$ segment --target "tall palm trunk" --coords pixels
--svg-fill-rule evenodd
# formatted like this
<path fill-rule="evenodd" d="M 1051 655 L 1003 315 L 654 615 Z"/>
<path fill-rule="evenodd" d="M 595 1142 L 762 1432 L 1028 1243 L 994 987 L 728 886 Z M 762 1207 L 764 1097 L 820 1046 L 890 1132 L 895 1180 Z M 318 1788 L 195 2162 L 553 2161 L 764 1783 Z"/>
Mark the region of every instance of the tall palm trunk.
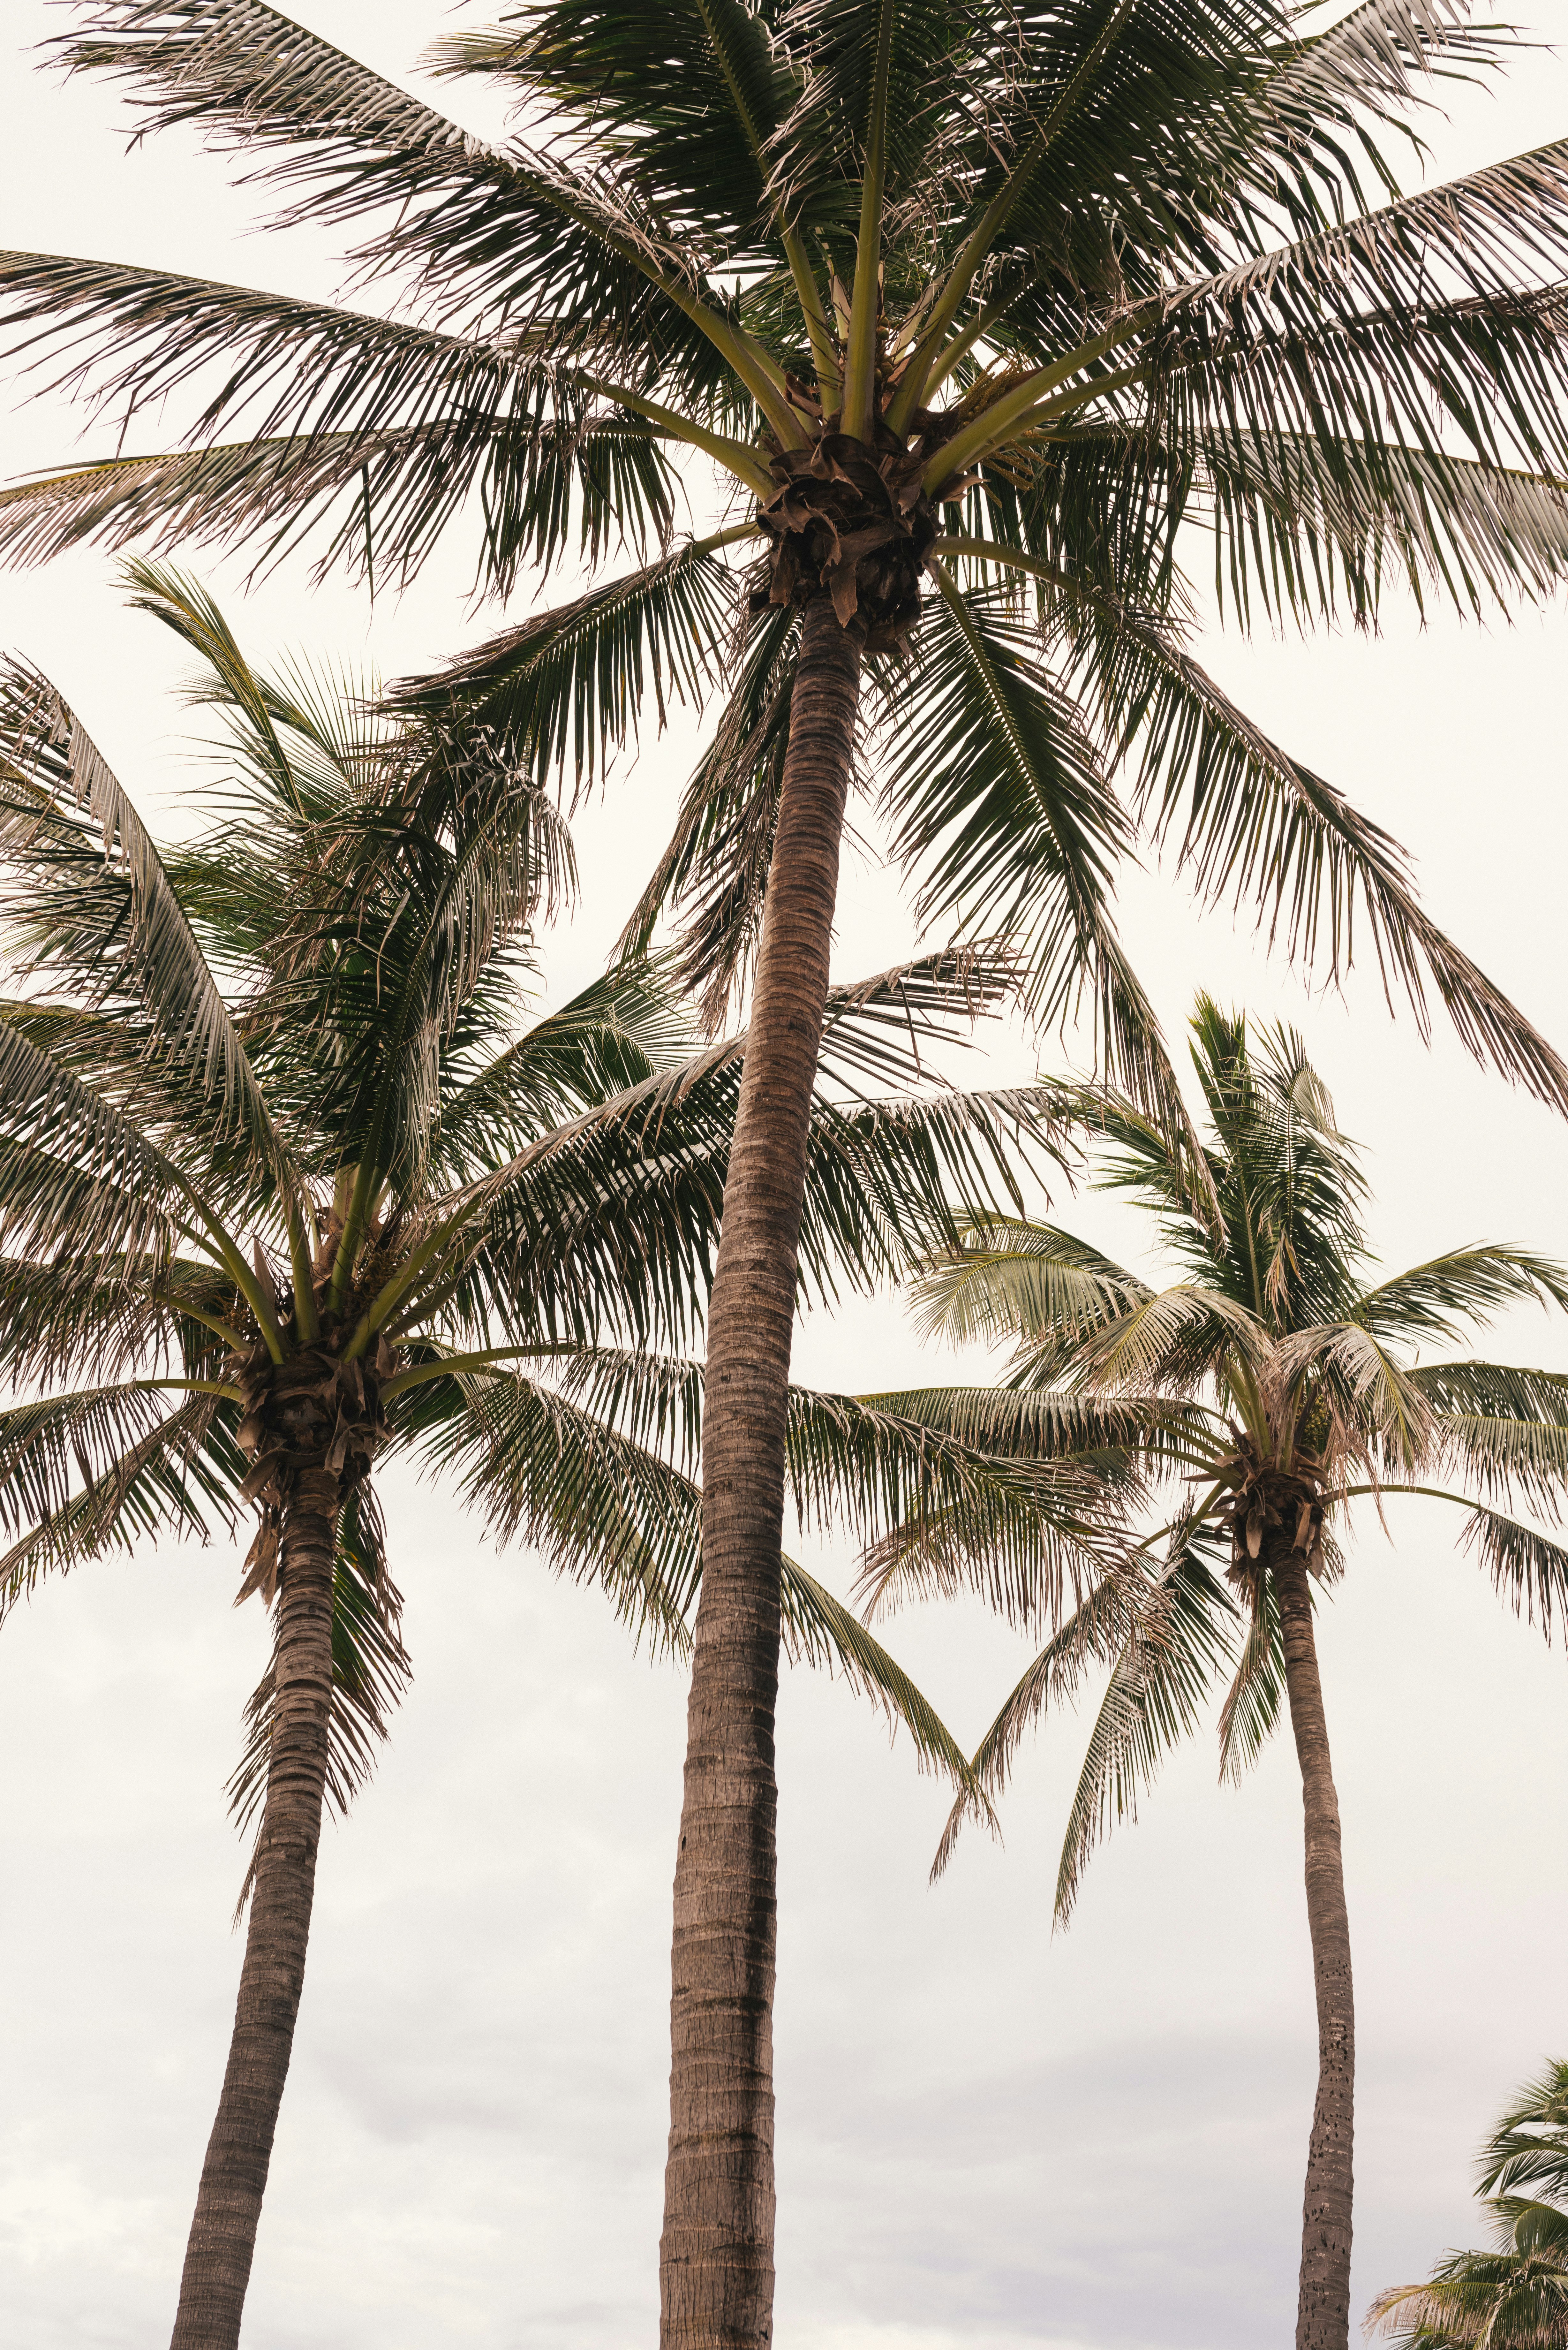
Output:
<path fill-rule="evenodd" d="M 1308 1576 L 1302 1557 L 1282 1548 L 1271 1564 L 1280 1608 L 1290 1711 L 1302 1777 L 1305 1835 L 1305 1887 L 1314 1960 L 1319 2041 L 1319 2081 L 1306 2170 L 1296 2350 L 1348 2350 L 1352 2227 L 1355 2031 L 1351 1949 L 1342 1862 L 1340 1822 L 1317 1660 Z"/>
<path fill-rule="evenodd" d="M 324 1470 L 306 1470 L 296 1479 L 282 1531 L 275 1659 L 276 1710 L 252 1887 L 248 1929 L 229 2057 L 189 2240 L 171 2350 L 233 2350 L 237 2344 L 278 2112 L 289 2064 L 305 1969 L 327 1762 L 332 1681 L 332 1591 L 338 1498 L 337 1477 Z"/>
<path fill-rule="evenodd" d="M 703 1440 L 702 1585 L 695 1631 L 682 1813 L 673 1893 L 671 2116 L 661 2255 L 661 2350 L 766 2350 L 772 2331 L 774 2197 L 772 2030 L 776 1906 L 774 1734 L 787 1395 L 810 1109 L 824 1016 L 843 821 L 853 759 L 860 655 L 823 593 L 805 607 L 781 799 L 709 1320 Z"/>

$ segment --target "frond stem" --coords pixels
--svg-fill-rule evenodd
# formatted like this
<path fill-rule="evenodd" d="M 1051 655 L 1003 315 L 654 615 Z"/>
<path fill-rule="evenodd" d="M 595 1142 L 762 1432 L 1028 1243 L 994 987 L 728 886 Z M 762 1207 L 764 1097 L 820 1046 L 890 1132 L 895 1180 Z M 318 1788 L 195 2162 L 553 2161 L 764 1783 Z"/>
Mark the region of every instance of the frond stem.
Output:
<path fill-rule="evenodd" d="M 711 456 L 753 492 L 765 498 L 773 496 L 776 485 L 754 451 L 725 435 L 714 433 L 673 411 L 623 386 L 583 373 L 578 379 L 587 388 L 647 418 L 670 437 L 695 447 Z"/>
<path fill-rule="evenodd" d="M 975 277 L 1005 224 L 1059 133 L 1084 99 L 1135 1 L 1120 0 L 1045 120 L 987 207 L 962 248 L 910 362 L 888 420 L 894 430 L 902 430 L 910 413 L 920 403 L 929 370 Z"/>
<path fill-rule="evenodd" d="M 896 0 L 881 0 L 875 65 L 867 120 L 860 213 L 846 359 L 842 430 L 867 445 L 872 438 L 877 338 L 880 297 L 881 227 L 886 171 L 887 112 Z"/>
<path fill-rule="evenodd" d="M 1144 371 L 1141 366 L 1098 379 L 1054 400 L 1050 395 L 1083 369 L 1132 337 L 1141 328 L 1141 317 L 1125 320 L 1049 367 L 1032 371 L 994 400 L 931 458 L 923 480 L 928 495 L 937 495 L 944 485 L 1022 432 L 1050 421 L 1091 400 L 1137 380 Z"/>

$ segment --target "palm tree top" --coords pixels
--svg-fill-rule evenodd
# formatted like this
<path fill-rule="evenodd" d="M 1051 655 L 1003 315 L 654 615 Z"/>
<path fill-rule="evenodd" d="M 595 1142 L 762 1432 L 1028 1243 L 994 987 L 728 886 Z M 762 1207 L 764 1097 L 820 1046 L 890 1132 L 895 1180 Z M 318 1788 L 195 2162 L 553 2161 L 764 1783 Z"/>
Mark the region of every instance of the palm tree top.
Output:
<path fill-rule="evenodd" d="M 502 591 L 574 548 L 597 567 L 625 542 L 648 558 L 408 689 L 412 704 L 462 709 L 534 768 L 590 777 L 636 727 L 639 704 L 725 690 L 727 705 L 631 933 L 642 944 L 672 898 L 685 906 L 682 970 L 721 1026 L 759 927 L 804 599 L 827 592 L 886 689 L 880 814 L 934 935 L 1015 933 L 1031 1009 L 1055 1022 L 1091 1003 L 1106 1067 L 1159 1118 L 1179 1119 L 1180 1094 L 1112 918 L 1113 873 L 1139 835 L 1169 843 L 1202 893 L 1255 902 L 1292 951 L 1340 972 L 1359 950 L 1420 1005 L 1434 988 L 1470 1049 L 1563 1107 L 1568 1080 L 1552 1049 L 1429 920 L 1389 838 L 1241 713 L 1191 656 L 1179 557 L 1189 521 L 1215 536 L 1216 578 L 1239 610 L 1374 614 L 1389 578 L 1477 609 L 1490 598 L 1548 592 L 1568 564 L 1563 286 L 1568 276 L 1568 142 L 1408 195 L 1389 160 L 1451 77 L 1485 75 L 1512 38 L 1453 6 L 1367 0 L 1334 25 L 1266 0 L 1077 0 L 1047 9 L 919 0 L 522 6 L 437 48 L 439 71 L 490 77 L 517 99 L 511 135 L 485 141 L 258 0 L 85 0 L 56 57 L 127 85 L 140 133 L 186 123 L 283 192 L 285 216 L 354 235 L 358 270 L 396 317 L 99 261 L 14 253 L 0 262 L 17 348 L 74 390 L 137 407 L 171 393 L 195 400 L 190 441 L 0 493 L 0 545 L 28 558 L 89 538 L 240 537 L 264 560 L 319 523 L 323 557 L 407 577 L 468 501 L 483 514 L 482 585 Z"/>
<path fill-rule="evenodd" d="M 1050 1639 L 998 1714 L 974 1758 L 977 1778 L 993 1794 L 1004 1785 L 1024 1729 L 1105 1664 L 1112 1672 L 1074 1802 L 1058 1883 L 1058 1917 L 1070 1914 L 1090 1850 L 1116 1818 L 1129 1814 L 1169 1744 L 1193 1731 L 1230 1672 L 1220 1716 L 1222 1770 L 1234 1774 L 1254 1757 L 1279 1719 L 1283 1670 L 1276 1580 L 1301 1567 L 1323 1589 L 1344 1571 L 1336 1534 L 1358 1502 L 1426 1493 L 1464 1508 L 1460 1537 L 1506 1600 L 1551 1635 L 1568 1605 L 1568 1554 L 1552 1536 L 1568 1487 L 1568 1375 L 1480 1360 L 1461 1350 L 1469 1336 L 1518 1302 L 1568 1306 L 1568 1268 L 1532 1250 L 1487 1242 L 1453 1250 L 1386 1278 L 1366 1245 L 1365 1180 L 1299 1036 L 1283 1026 L 1259 1030 L 1200 996 L 1192 1024 L 1193 1057 L 1207 1113 L 1202 1142 L 1222 1222 L 1198 1215 L 1182 1177 L 1181 1142 L 1105 1087 L 1080 1087 L 1074 1103 L 1105 1150 L 1103 1178 L 1150 1208 L 1178 1277 L 1158 1286 L 1060 1226 L 1013 1217 L 984 1220 L 914 1286 L 920 1326 L 950 1338 L 1012 1341 L 1006 1385 L 902 1397 L 899 1409 L 1011 1460 L 1073 1456 L 1097 1443 L 1168 1495 L 1152 1529 L 1086 1587 L 1044 1568 L 1021 1513 L 983 1517 L 958 1503 L 918 1511 L 867 1551 L 863 1587 L 874 1604 L 973 1586 Z M 970 1804 L 960 1800 L 938 1860 L 943 1866 Z"/>
<path fill-rule="evenodd" d="M 1568 2340 L 1568 2212 L 1562 2208 L 1568 2192 L 1568 2065 L 1557 2060 L 1521 2090 L 1480 2151 L 1478 2182 L 1493 2248 L 1447 2253 L 1425 2283 L 1388 2289 L 1375 2298 L 1364 2323 L 1367 2335 L 1390 2338 L 1402 2350 L 1559 2350 Z M 1538 2189 L 1538 2199 L 1513 2191 L 1523 2183 Z"/>

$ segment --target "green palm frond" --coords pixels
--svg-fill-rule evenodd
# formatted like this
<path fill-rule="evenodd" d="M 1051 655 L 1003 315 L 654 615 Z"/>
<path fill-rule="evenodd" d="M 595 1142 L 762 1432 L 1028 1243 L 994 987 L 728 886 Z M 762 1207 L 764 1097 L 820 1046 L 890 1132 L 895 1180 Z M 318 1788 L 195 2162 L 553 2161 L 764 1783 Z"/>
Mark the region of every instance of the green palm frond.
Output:
<path fill-rule="evenodd" d="M 1144 1297 L 1079 1343 L 1073 1351 L 1073 1374 L 1094 1391 L 1109 1397 L 1126 1392 L 1181 1392 L 1210 1374 L 1225 1376 L 1228 1357 L 1233 1355 L 1244 1363 L 1261 1364 L 1268 1350 L 1267 1336 L 1250 1311 L 1219 1290 L 1188 1283 Z"/>
<path fill-rule="evenodd" d="M 799 83 L 759 17 L 735 0 L 678 0 L 654 18 L 633 4 L 582 5 L 580 0 L 509 8 L 502 29 L 457 33 L 434 45 L 425 61 L 439 73 L 494 75 L 514 86 L 530 112 L 589 118 L 592 151 L 621 162 L 652 203 L 677 202 L 707 236 L 741 248 L 764 212 L 763 148 Z"/>
<path fill-rule="evenodd" d="M 1285 1695 L 1285 1665 L 1276 1590 L 1272 1577 L 1255 1586 L 1250 1621 L 1241 1647 L 1236 1675 L 1226 1696 L 1219 1719 L 1220 1777 L 1237 1784 L 1254 1762 L 1278 1722 Z"/>
<path fill-rule="evenodd" d="M 952 1343 L 1009 1339 L 1030 1349 L 1029 1369 L 1047 1374 L 1039 1350 L 1048 1347 L 1052 1363 L 1061 1360 L 1085 1338 L 1153 1295 L 1140 1279 L 1061 1228 L 1019 1219 L 998 1218 L 966 1233 L 959 1249 L 933 1265 L 909 1291 L 918 1332 L 923 1337 L 940 1336 Z"/>
<path fill-rule="evenodd" d="M 556 609 L 532 617 L 431 677 L 402 681 L 391 692 L 394 709 L 441 718 L 495 741 L 508 757 L 543 775 L 552 768 L 569 769 L 578 789 L 591 781 L 638 725 L 644 691 L 651 691 L 661 724 L 672 702 L 702 702 L 728 629 L 729 575 L 709 541 L 692 541 L 675 553 Z"/>
<path fill-rule="evenodd" d="M 1496 2251 L 1451 2252 L 1437 2264 L 1432 2278 L 1423 2284 L 1390 2289 L 1373 2301 L 1366 2327 L 1408 2350 L 1553 2350 L 1568 2339 L 1568 2217 L 1542 2203 L 1501 2199 L 1490 2206 L 1503 2246 Z"/>
<path fill-rule="evenodd" d="M 1534 465 L 1561 473 L 1568 458 L 1568 438 L 1542 390 L 1563 383 L 1560 321 L 1568 262 L 1568 142 L 1559 141 L 1342 222 L 1326 223 L 1303 238 L 1179 287 L 1165 307 L 1156 365 L 1176 412 L 1267 438 L 1278 429 L 1345 434 L 1377 445 L 1396 437 L 1430 447 L 1439 412 L 1489 462 L 1507 462 L 1498 423 Z M 1491 398 L 1485 405 L 1472 396 L 1480 360 Z"/>
<path fill-rule="evenodd" d="M 1484 1325 L 1510 1305 L 1521 1303 L 1568 1305 L 1568 1269 L 1535 1253 L 1486 1243 L 1449 1253 L 1379 1284 L 1365 1294 L 1354 1316 L 1381 1339 L 1397 1337 L 1412 1344 L 1458 1338 L 1467 1323 Z"/>
<path fill-rule="evenodd" d="M 66 364 L 57 387 L 90 394 L 99 408 L 119 404 L 132 381 L 156 380 L 160 399 L 199 384 L 206 398 L 189 437 L 204 442 L 244 427 L 247 441 L 228 452 L 158 453 L 53 475 L 3 494 L 0 544 L 25 559 L 41 559 L 108 524 L 121 545 L 147 520 L 149 497 L 180 494 L 179 514 L 197 540 L 219 538 L 235 523 L 279 525 L 261 564 L 324 528 L 320 567 L 344 559 L 376 581 L 409 583 L 444 529 L 472 500 L 480 504 L 492 576 L 504 589 L 524 562 L 667 536 L 673 517 L 672 480 L 654 427 L 566 369 L 542 370 L 522 345 L 509 349 L 351 310 L 166 273 L 46 255 L 0 253 L 0 298 L 15 344 L 45 367 L 57 349 Z M 158 539 L 171 545 L 177 528 L 159 527 Z"/>
<path fill-rule="evenodd" d="M 697 341 L 680 308 L 651 281 L 649 226 L 566 171 L 485 143 L 258 0 L 172 0 L 151 15 L 138 0 L 95 0 L 93 15 L 58 47 L 67 68 L 105 71 L 131 84 L 142 134 L 176 123 L 199 123 L 209 140 L 244 155 L 250 172 L 259 151 L 282 151 L 262 172 L 292 192 L 288 218 L 342 224 L 392 207 L 395 217 L 360 249 L 364 265 L 403 269 L 437 292 L 461 269 L 470 298 L 486 296 L 495 317 L 545 310 L 611 342 L 650 328 L 674 352 Z"/>
<path fill-rule="evenodd" d="M 1346 1447 L 1353 1458 L 1357 1445 L 1376 1446 L 1387 1461 L 1409 1471 L 1426 1454 L 1432 1435 L 1428 1400 L 1389 1346 L 1357 1323 L 1325 1325 L 1290 1334 L 1280 1344 L 1278 1358 L 1282 1377 L 1294 1388 L 1315 1378 L 1324 1407 L 1339 1420 Z"/>
<path fill-rule="evenodd" d="M 1159 620 L 1071 590 L 1062 600 L 1074 620 L 1077 641 L 1074 675 L 1096 692 L 1116 740 L 1139 751 L 1139 805 L 1158 844 L 1172 843 L 1178 862 L 1205 900 L 1255 904 L 1292 958 L 1337 978 L 1353 965 L 1359 933 L 1387 991 L 1403 990 L 1426 1033 L 1428 989 L 1434 990 L 1468 1051 L 1552 1104 L 1568 1102 L 1568 1076 L 1556 1052 L 1428 916 L 1411 887 L 1405 858 L 1389 837 L 1323 778 L 1292 758 L 1246 717 Z"/>
<path fill-rule="evenodd" d="M 682 1061 L 690 1043 L 685 1020 L 658 963 L 628 961 L 593 982 L 556 1012 L 538 1021 L 446 1097 L 440 1115 L 438 1162 L 450 1180 L 461 1181 L 483 1167 L 505 1161 L 556 1125 Z"/>
<path fill-rule="evenodd" d="M 877 1704 L 895 1729 L 900 1722 L 909 1731 L 919 1767 L 941 1772 L 967 1792 L 973 1784 L 970 1764 L 961 1747 L 919 1690 L 852 1612 L 786 1556 L 783 1562 L 780 1601 L 783 1643 L 789 1658 L 829 1670 Z M 990 1807 L 977 1788 L 973 1799 L 981 1813 L 990 1820 Z"/>
<path fill-rule="evenodd" d="M 1216 535 L 1215 582 L 1222 603 L 1230 601 L 1245 621 L 1255 599 L 1263 612 L 1334 618 L 1344 606 L 1362 624 L 1375 612 L 1386 576 L 1401 571 L 1420 609 L 1434 587 L 1459 608 L 1478 614 L 1520 590 L 1542 598 L 1559 585 L 1568 566 L 1568 495 L 1554 483 L 1513 468 L 1387 442 L 1380 447 L 1340 436 L 1276 436 L 1266 442 L 1217 431 L 1194 436 Z"/>
<path fill-rule="evenodd" d="M 1151 1581 L 1119 1648 L 1096 1721 L 1069 1812 L 1057 1877 L 1054 1919 L 1059 1928 L 1069 1923 L 1090 1854 L 1116 1825 L 1137 1819 L 1138 1797 L 1149 1789 L 1168 1752 L 1194 1731 L 1219 1673 L 1234 1655 L 1232 1603 L 1202 1555 L 1213 1543 L 1201 1529 L 1184 1524 L 1172 1536 L 1166 1566 Z"/>
<path fill-rule="evenodd" d="M 1543 1634 L 1551 1639 L 1554 1622 L 1568 1618 L 1568 1550 L 1525 1524 L 1488 1508 L 1477 1507 L 1467 1523 L 1461 1539 L 1489 1573 L 1499 1594 L 1511 1603 L 1515 1612 L 1534 1625 L 1538 1618 Z"/>
<path fill-rule="evenodd" d="M 245 1465 L 233 1440 L 239 1409 L 211 1394 L 196 1394 L 162 1411 L 121 1389 L 98 1399 L 69 1397 L 6 1410 L 0 1437 L 8 1455 L 5 1495 L 7 1530 L 16 1526 L 31 1495 L 47 1503 L 0 1556 L 0 1617 L 46 1575 L 90 1562 L 114 1548 L 130 1549 L 139 1538 L 167 1533 L 205 1541 L 213 1531 L 231 1535 L 243 1513 L 239 1492 Z"/>
<path fill-rule="evenodd" d="M 1515 2195 L 1522 2188 L 1536 2189 L 1559 2202 L 1568 2191 L 1568 2065 L 1557 2060 L 1519 2093 L 1483 2148 L 1477 2182 L 1480 2193 L 1490 2196 Z"/>
<path fill-rule="evenodd" d="M 1075 1701 L 1087 1675 L 1096 1667 L 1114 1665 L 1124 1652 L 1130 1620 L 1145 1595 L 1141 1583 L 1111 1574 L 1102 1578 L 1045 1645 L 1011 1692 L 971 1761 L 976 1786 L 989 1797 L 1004 1793 L 1024 1731 L 1063 1701 Z M 978 1814 L 977 1799 L 966 1789 L 953 1804 L 929 1872 L 933 1882 L 948 1869 L 962 1827 Z"/>
<path fill-rule="evenodd" d="M 758 941 L 789 734 L 789 716 L 798 621 L 793 610 L 773 608 L 753 627 L 736 681 L 713 736 L 682 795 L 676 829 L 621 937 L 623 951 L 645 950 L 662 910 L 673 901 L 682 907 L 678 968 L 683 983 L 699 995 L 702 1025 L 713 1031 L 722 1025 L 745 977 Z"/>
<path fill-rule="evenodd" d="M 9 878 L 0 902 L 0 924 L 13 968 L 23 967 L 33 983 L 68 990 L 95 1011 L 109 1011 L 132 1036 L 153 1084 L 176 1099 L 190 1140 L 217 1163 L 252 1159 L 286 1198 L 299 1180 L 268 1111 L 234 1022 L 156 848 L 128 797 L 73 712 L 42 675 L 13 661 L 0 671 L 0 852 Z M 136 1099 L 128 1068 L 126 1092 Z"/>
<path fill-rule="evenodd" d="M 1568 1375 L 1465 1361 L 1417 1367 L 1409 1376 L 1432 1409 L 1435 1472 L 1462 1477 L 1483 1500 L 1522 1501 L 1529 1508 L 1556 1518 L 1568 1488 Z"/>
<path fill-rule="evenodd" d="M 1076 1590 L 1115 1538 L 1122 1505 L 1137 1495 L 1134 1480 L 1124 1480 L 1130 1491 L 1118 1491 L 1110 1448 L 1049 1459 L 1011 1459 L 971 1447 L 926 1420 L 907 1418 L 881 1399 L 792 1388 L 787 1439 L 787 1488 L 804 1527 L 826 1532 L 840 1523 L 868 1545 L 897 1529 L 900 1541 L 929 1516 L 962 1515 L 977 1559 L 986 1558 L 994 1593 L 1002 1555 L 1016 1547 L 1033 1559 L 1049 1557 L 1056 1571 L 1048 1591 L 1016 1589 L 1012 1612 L 1041 1619 L 1058 1604 L 1063 1581 Z M 871 1569 L 866 1578 L 878 1599 L 896 1590 Z"/>

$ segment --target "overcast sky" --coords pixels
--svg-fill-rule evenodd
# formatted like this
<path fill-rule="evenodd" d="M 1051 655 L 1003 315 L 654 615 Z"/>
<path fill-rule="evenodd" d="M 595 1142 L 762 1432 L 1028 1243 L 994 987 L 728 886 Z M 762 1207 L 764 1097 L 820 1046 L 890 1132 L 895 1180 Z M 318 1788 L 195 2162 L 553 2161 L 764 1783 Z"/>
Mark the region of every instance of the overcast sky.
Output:
<path fill-rule="evenodd" d="M 788 2350 L 1247 2350 L 1289 2338 L 1315 2055 L 1297 1784 L 1284 1739 L 1240 1793 L 1218 1786 L 1211 1739 L 1178 1758 L 1142 1815 L 1094 1861 L 1071 1935 L 1051 1940 L 1049 1893 L 1083 1716 L 1024 1753 L 1001 1850 L 976 1841 L 934 1892 L 925 1876 L 947 1801 L 865 1708 L 827 1680 L 790 1674 L 782 1697 L 778 2341 Z M 525 1551 L 499 1555 L 442 1496 L 394 1471 L 385 1492 L 416 1679 L 375 1783 L 322 1851 L 311 1961 L 246 2319 L 248 2350 L 613 2350 L 652 2340 L 666 2101 L 669 1899 L 684 1726 L 680 1676 L 633 1654 L 596 1593 L 558 1585 Z M 169 1548 L 83 1571 L 20 1608 L 0 1636 L 0 1896 L 6 1911 L 0 2140 L 0 2332 L 26 2350 L 141 2350 L 167 2329 L 241 1959 L 228 1927 L 244 1861 L 221 1794 L 266 1638 L 258 1607 L 234 1612 L 234 1555 Z M 1477 2233 L 1468 2184 L 1474 2146 L 1510 2088 L 1568 2043 L 1564 1658 L 1503 1612 L 1436 1505 L 1404 1503 L 1365 1527 L 1320 1632 L 1356 1955 L 1360 2049 L 1355 2308 Z M 1413 850 L 1433 913 L 1563 1045 L 1563 608 L 1467 628 L 1393 604 L 1381 639 L 1207 639 L 1201 656 L 1258 720 Z M 1375 1242 L 1390 1268 L 1481 1236 L 1567 1253 L 1568 1130 L 1384 1007 L 1374 970 L 1314 995 L 1227 912 L 1200 915 L 1171 877 L 1150 868 L 1121 890 L 1123 932 L 1173 1035 L 1199 988 L 1301 1024 L 1373 1178 Z M 0 57 L 4 241 L 324 295 L 337 282 L 323 242 L 250 234 L 263 202 L 177 135 L 127 154 L 113 92 L 39 74 L 28 51 L 67 12 L 11 0 Z M 121 606 L 111 560 L 87 555 L 0 584 L 0 638 L 49 671 L 154 821 L 173 825 L 192 779 L 172 639 Z M 497 624 L 465 603 L 466 558 L 455 545 L 400 602 L 285 570 L 247 593 L 240 560 L 191 556 L 255 652 L 298 645 L 399 674 Z M 577 826 L 583 901 L 546 946 L 556 1000 L 597 970 L 663 841 L 697 735 L 683 722 L 627 764 Z M 886 1635 L 966 1743 L 977 1738 L 1027 1651 L 974 1608 L 897 1617 Z M 1501 97 L 1469 96 L 1435 142 L 1443 172 L 1528 149 L 1568 127 L 1568 68 L 1550 49 L 1523 58 Z M 802 1325 L 797 1373 L 819 1385 L 879 1388 L 943 1373 L 889 1298 Z M 404 80 L 448 16 L 407 0 L 309 0 L 307 23 Z M 915 935 L 891 878 L 867 860 L 846 874 L 836 968 L 847 979 L 910 952 Z M 12 382 L 0 473 L 109 452 L 113 432 Z M 1490 1342 L 1508 1359 L 1568 1368 L 1562 1323 L 1519 1314 Z M 1061 1219 L 1127 1255 L 1141 1245 L 1123 1210 L 1093 1195 L 1055 1202 Z M 1036 1061 L 1022 1038 L 999 1036 L 973 1081 L 1027 1076 Z M 1532 24 L 1543 41 L 1568 36 L 1568 7 L 1542 0 Z M 846 1589 L 853 1558 L 807 1547 L 810 1563 Z M 483 126 L 494 118 L 447 89 L 438 102 Z"/>

